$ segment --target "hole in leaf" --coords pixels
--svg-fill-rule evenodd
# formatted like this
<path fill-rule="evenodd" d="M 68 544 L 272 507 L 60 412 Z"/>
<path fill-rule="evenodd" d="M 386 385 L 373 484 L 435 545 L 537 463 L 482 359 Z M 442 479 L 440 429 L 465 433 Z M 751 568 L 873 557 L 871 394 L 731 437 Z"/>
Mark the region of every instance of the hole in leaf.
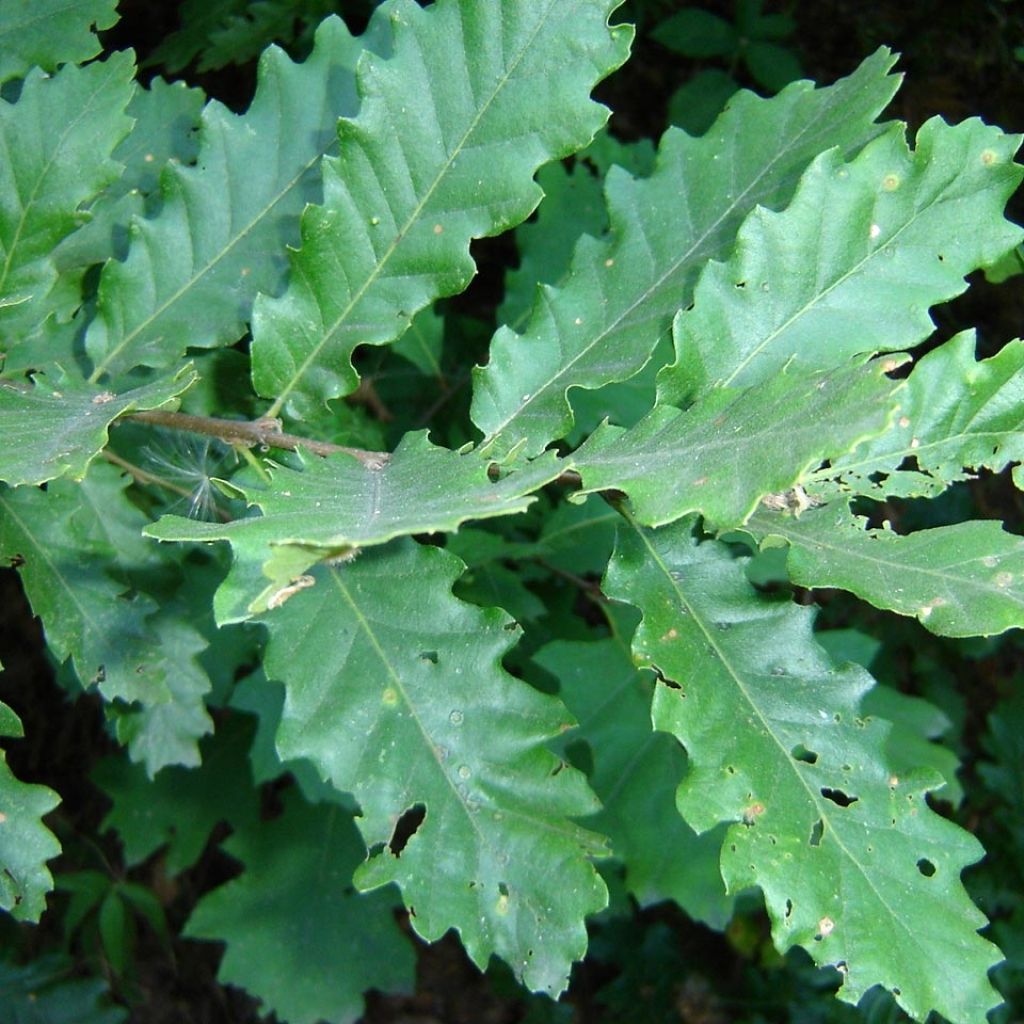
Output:
<path fill-rule="evenodd" d="M 420 660 L 426 661 L 436 665 L 438 662 L 438 651 L 422 651 L 419 655 Z"/>
<path fill-rule="evenodd" d="M 859 798 L 855 796 L 849 796 L 840 790 L 833 789 L 826 787 L 822 787 L 820 791 L 822 796 L 841 807 L 847 807 L 858 801 Z"/>
<path fill-rule="evenodd" d="M 499 894 L 503 896 L 508 897 L 509 893 L 508 887 L 505 882 L 499 882 L 498 886 Z"/>
<path fill-rule="evenodd" d="M 818 754 L 806 748 L 803 744 L 799 744 L 791 750 L 791 754 L 797 761 L 813 765 L 818 761 Z"/>
<path fill-rule="evenodd" d="M 925 877 L 932 877 L 936 872 L 936 867 L 932 862 L 925 858 L 921 858 L 917 863 L 917 867 L 920 873 Z"/>
<path fill-rule="evenodd" d="M 425 818 L 426 810 L 423 804 L 417 803 L 403 813 L 396 823 L 388 845 L 391 852 L 395 857 L 400 857 L 402 852 L 409 841 L 419 828 Z"/>
<path fill-rule="evenodd" d="M 793 910 L 793 904 L 791 900 L 787 898 L 785 908 L 785 918 L 789 918 L 792 914 Z"/>
<path fill-rule="evenodd" d="M 809 843 L 810 847 L 816 847 L 820 846 L 824 831 L 824 824 L 822 819 L 818 819 L 812 828 Z"/>
<path fill-rule="evenodd" d="M 557 765 L 553 768 L 550 774 L 552 776 L 556 776 L 568 765 L 563 761 L 559 761 Z"/>
<path fill-rule="evenodd" d="M 734 284 L 737 289 L 746 289 L 747 285 L 746 281 L 739 281 Z"/>

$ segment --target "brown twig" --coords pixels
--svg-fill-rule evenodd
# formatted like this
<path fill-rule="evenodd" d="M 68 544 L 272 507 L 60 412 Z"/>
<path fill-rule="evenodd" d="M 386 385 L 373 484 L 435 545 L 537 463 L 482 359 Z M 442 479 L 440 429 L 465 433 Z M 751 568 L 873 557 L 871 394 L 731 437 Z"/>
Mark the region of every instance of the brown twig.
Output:
<path fill-rule="evenodd" d="M 390 458 L 387 453 L 374 452 L 307 438 L 282 432 L 279 420 L 266 418 L 254 421 L 232 420 L 156 410 L 128 414 L 122 418 L 166 428 L 214 437 L 229 444 L 293 450 L 304 449 L 322 457 L 338 453 L 345 453 L 357 459 L 368 469 L 375 470 L 382 468 Z"/>

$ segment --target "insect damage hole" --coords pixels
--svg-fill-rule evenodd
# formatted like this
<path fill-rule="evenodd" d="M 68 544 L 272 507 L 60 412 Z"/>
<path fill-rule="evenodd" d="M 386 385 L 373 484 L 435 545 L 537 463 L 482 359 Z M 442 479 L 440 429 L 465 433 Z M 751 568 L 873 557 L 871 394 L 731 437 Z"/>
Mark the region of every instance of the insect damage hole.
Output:
<path fill-rule="evenodd" d="M 405 811 L 399 818 L 394 827 L 392 835 L 388 845 L 389 850 L 396 858 L 400 857 L 402 852 L 412 837 L 418 830 L 425 819 L 426 812 L 425 805 L 417 803 Z"/>
<path fill-rule="evenodd" d="M 926 858 L 922 858 L 917 861 L 917 867 L 922 876 L 929 878 L 934 876 L 936 872 L 936 865 Z"/>
<path fill-rule="evenodd" d="M 850 796 L 840 790 L 833 789 L 826 787 L 822 787 L 820 791 L 822 796 L 841 807 L 848 807 L 860 799 L 856 796 Z"/>

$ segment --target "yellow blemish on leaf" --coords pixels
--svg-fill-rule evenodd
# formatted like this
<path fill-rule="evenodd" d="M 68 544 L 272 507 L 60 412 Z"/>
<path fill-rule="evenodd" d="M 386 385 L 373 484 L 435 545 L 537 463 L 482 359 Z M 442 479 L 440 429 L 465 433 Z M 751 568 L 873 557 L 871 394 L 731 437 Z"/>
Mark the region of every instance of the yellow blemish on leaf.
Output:
<path fill-rule="evenodd" d="M 744 810 L 743 815 L 744 822 L 749 825 L 754 823 L 758 817 L 765 813 L 766 808 L 764 804 L 759 801 L 756 801 Z"/>
<path fill-rule="evenodd" d="M 92 399 L 92 404 L 97 404 L 97 405 L 109 403 L 109 402 L 114 400 L 116 396 L 107 390 L 96 395 Z"/>
<path fill-rule="evenodd" d="M 435 224 L 433 228 L 434 235 L 439 235 L 443 233 L 443 226 L 440 224 Z"/>
<path fill-rule="evenodd" d="M 835 922 L 829 916 L 824 916 L 819 920 L 817 934 L 820 938 L 824 938 L 831 934 L 835 927 Z"/>
<path fill-rule="evenodd" d="M 398 703 L 398 694 L 393 688 L 389 687 L 383 691 L 382 697 L 382 701 L 385 705 L 394 706 Z"/>
<path fill-rule="evenodd" d="M 900 176 L 894 173 L 891 173 L 884 176 L 882 180 L 882 188 L 886 191 L 893 192 L 900 186 L 901 182 Z"/>
<path fill-rule="evenodd" d="M 501 915 L 507 915 L 509 911 L 509 898 L 507 894 L 503 893 L 499 895 L 495 908 L 496 912 Z"/>
<path fill-rule="evenodd" d="M 997 587 L 1002 588 L 1008 587 L 1013 582 L 1013 574 L 1006 572 L 1000 572 L 994 577 L 994 581 Z"/>
<path fill-rule="evenodd" d="M 997 162 L 998 158 L 998 154 L 992 149 L 986 149 L 982 151 L 980 158 L 983 165 L 990 166 Z"/>
<path fill-rule="evenodd" d="M 315 585 L 316 579 L 309 575 L 301 575 L 293 579 L 290 584 L 278 590 L 268 599 L 267 608 L 271 610 L 281 606 L 297 592 Z"/>
<path fill-rule="evenodd" d="M 909 417 L 904 416 L 899 419 L 898 423 L 901 428 L 905 428 L 910 425 L 910 421 Z"/>

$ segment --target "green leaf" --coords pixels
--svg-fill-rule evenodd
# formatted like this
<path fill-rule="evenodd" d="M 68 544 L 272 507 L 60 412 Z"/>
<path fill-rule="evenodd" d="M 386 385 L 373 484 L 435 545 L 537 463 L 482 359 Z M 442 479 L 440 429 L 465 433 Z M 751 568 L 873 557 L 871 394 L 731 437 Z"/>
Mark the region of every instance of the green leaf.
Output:
<path fill-rule="evenodd" d="M 98 914 L 98 928 L 105 956 L 114 974 L 123 974 L 129 964 L 131 927 L 127 909 L 116 887 L 111 887 L 101 903 Z"/>
<path fill-rule="evenodd" d="M 533 499 L 527 495 L 556 478 L 562 469 L 553 453 L 493 482 L 488 473 L 489 461 L 476 452 L 458 453 L 432 445 L 424 431 L 407 434 L 392 456 L 381 455 L 379 465 L 372 467 L 345 453 L 308 460 L 302 473 L 280 466 L 272 468 L 274 487 L 266 491 L 250 489 L 245 492 L 250 502 L 259 506 L 264 515 L 223 523 L 203 522 L 167 515 L 144 531 L 159 540 L 192 541 L 230 540 L 236 561 L 215 606 L 220 625 L 281 604 L 296 592 L 296 581 L 312 565 L 323 559 L 349 557 L 356 549 L 385 542 L 399 536 L 456 529 L 461 522 L 523 512 Z"/>
<path fill-rule="evenodd" d="M 355 1021 L 363 1013 L 363 992 L 371 987 L 388 993 L 411 990 L 414 978 L 414 952 L 411 942 L 400 932 L 393 915 L 395 892 L 355 893 L 351 885 L 352 872 L 363 858 L 365 848 L 349 814 L 335 805 L 308 805 L 292 790 L 284 794 L 284 813 L 269 822 L 253 822 L 226 841 L 223 848 L 245 866 L 241 876 L 203 896 L 193 911 L 184 930 L 186 937 L 226 942 L 227 948 L 217 974 L 221 983 L 243 987 L 264 1004 L 262 1010 L 292 1024 L 313 1024 L 324 1019 L 339 1024 Z"/>
<path fill-rule="evenodd" d="M 169 33 L 147 59 L 144 66 L 163 65 L 169 73 L 178 72 L 190 64 L 209 44 L 210 36 L 234 15 L 243 13 L 250 0 L 184 0 L 179 9 L 179 16 L 181 27 L 178 31 Z"/>
<path fill-rule="evenodd" d="M 883 375 L 893 361 L 879 361 L 808 376 L 781 372 L 767 382 L 748 388 L 716 388 L 685 412 L 662 404 L 630 431 L 603 425 L 571 458 L 583 479 L 583 493 L 607 489 L 623 490 L 631 498 L 637 520 L 646 525 L 663 525 L 691 511 L 700 511 L 720 530 L 744 523 L 764 496 L 790 490 L 825 459 L 841 455 L 884 430 L 897 406 L 894 396 L 902 384 Z"/>
<path fill-rule="evenodd" d="M 744 578 L 744 563 L 718 542 L 701 542 L 691 535 L 692 521 L 655 531 L 624 529 L 606 580 L 606 592 L 639 607 L 645 617 L 634 641 L 634 655 L 661 673 L 653 711 L 656 726 L 675 735 L 688 749 L 691 769 L 676 795 L 680 812 L 698 832 L 731 821 L 722 855 L 722 872 L 730 891 L 757 884 L 763 891 L 778 949 L 802 945 L 819 964 L 841 965 L 840 998 L 854 1003 L 875 984 L 891 990 L 906 1011 L 921 1020 L 934 1009 L 953 1021 L 983 1023 L 986 1012 L 1000 1000 L 985 976 L 1001 956 L 975 931 L 986 922 L 963 889 L 959 873 L 983 853 L 976 839 L 931 811 L 924 797 L 937 781 L 931 772 L 897 776 L 885 761 L 886 725 L 862 715 L 859 703 L 874 681 L 860 666 L 837 667 L 812 637 L 810 609 L 759 595 Z"/>
<path fill-rule="evenodd" d="M 252 827 L 259 818 L 259 799 L 250 778 L 246 756 L 252 736 L 252 719 L 237 717 L 222 722 L 215 735 L 202 741 L 202 765 L 196 768 L 167 767 L 150 780 L 143 768 L 128 762 L 123 756 L 107 757 L 96 764 L 90 777 L 114 804 L 100 827 L 115 829 L 122 843 L 125 863 L 130 867 L 141 863 L 163 846 L 167 871 L 174 876 L 189 867 L 199 859 L 215 825 L 227 820 L 237 831 Z"/>
<path fill-rule="evenodd" d="M 532 177 L 540 165 L 573 152 L 589 142 L 608 114 L 588 96 L 595 84 L 625 60 L 632 29 L 624 24 L 609 29 L 606 20 L 621 0 L 505 0 L 500 4 L 463 0 L 441 0 L 424 10 L 411 0 L 395 0 L 385 8 L 394 32 L 394 55 L 384 61 L 369 55 L 358 71 L 363 104 L 357 117 L 341 119 L 339 158 L 324 161 L 324 204 L 308 208 L 302 216 L 302 248 L 293 255 L 289 289 L 278 300 L 260 296 L 253 319 L 253 378 L 257 393 L 275 399 L 270 415 L 286 407 L 299 418 L 312 413 L 318 404 L 353 391 L 359 382 L 350 357 L 358 344 L 388 344 L 404 332 L 412 316 L 437 297 L 463 291 L 476 270 L 468 248 L 471 239 L 498 234 L 528 217 L 542 196 Z"/>
<path fill-rule="evenodd" d="M 735 51 L 738 41 L 734 27 L 721 17 L 699 8 L 689 8 L 678 12 L 655 27 L 651 34 L 652 38 L 674 52 L 690 58 L 704 58 L 730 55 Z"/>
<path fill-rule="evenodd" d="M 573 422 L 566 394 L 571 387 L 593 388 L 627 379 L 643 367 L 680 308 L 689 302 L 699 269 L 710 259 L 728 254 L 741 221 L 758 204 L 777 206 L 786 203 L 807 163 L 826 145 L 853 152 L 881 130 L 870 123 L 893 94 L 896 81 L 886 74 L 894 59 L 882 49 L 865 61 L 854 75 L 827 89 L 813 89 L 810 83 L 797 83 L 770 101 L 741 91 L 708 134 L 696 140 L 671 127 L 662 138 L 656 167 L 650 178 L 638 180 L 612 167 L 605 183 L 611 233 L 600 241 L 585 236 L 579 241 L 564 288 L 541 287 L 523 336 L 503 327 L 493 338 L 488 366 L 474 370 L 473 420 L 488 438 L 507 450 L 524 441 L 529 455 L 569 432 Z"/>
<path fill-rule="evenodd" d="M 736 252 L 726 263 L 710 263 L 696 288 L 693 307 L 675 320 L 676 364 L 663 370 L 659 381 L 662 400 L 680 405 L 716 384 L 748 385 L 769 379 L 783 367 L 795 364 L 808 372 L 831 368 L 858 354 L 910 348 L 929 336 L 935 328 L 927 310 L 965 290 L 965 275 L 999 256 L 1021 236 L 1021 229 L 1002 218 L 1006 201 L 1021 179 L 1022 169 L 1011 160 L 1020 140 L 974 119 L 952 127 L 935 117 L 919 130 L 916 150 L 910 151 L 898 127 L 875 139 L 849 164 L 836 149 L 823 153 L 806 169 L 792 203 L 782 212 L 756 208 L 738 231 Z"/>
<path fill-rule="evenodd" d="M 0 138 L 6 157 L 0 164 L 0 190 L 5 198 L 0 214 L 0 328 L 5 336 L 1 351 L 27 339 L 52 312 L 66 320 L 78 303 L 77 295 L 62 296 L 58 304 L 51 295 L 59 276 L 53 260 L 53 249 L 85 220 L 82 208 L 120 174 L 122 167 L 110 155 L 132 126 L 125 110 L 134 90 L 134 58 L 128 51 L 81 68 L 69 64 L 51 78 L 36 69 L 27 76 L 16 104 L 0 99 Z"/>
<path fill-rule="evenodd" d="M 93 30 L 109 29 L 117 21 L 116 0 L 9 0 L 0 7 L 0 82 L 24 76 L 33 65 L 52 73 L 62 64 L 82 63 L 97 55 L 102 47 Z"/>
<path fill-rule="evenodd" d="M 968 471 L 987 468 L 995 472 L 1024 459 L 1024 341 L 1011 341 L 990 359 L 975 361 L 975 332 L 966 330 L 926 355 L 915 366 L 901 395 L 901 416 L 889 431 L 840 459 L 813 481 L 816 492 L 825 495 L 833 491 L 862 493 L 871 497 L 937 495 L 953 482 L 973 475 Z M 838 489 L 831 480 L 839 478 Z"/>
<path fill-rule="evenodd" d="M 582 234 L 598 237 L 607 230 L 607 212 L 602 194 L 604 178 L 610 165 L 618 165 L 638 176 L 649 175 L 654 163 L 654 148 L 648 139 L 623 144 L 603 129 L 585 150 L 577 154 L 571 169 L 563 163 L 548 164 L 538 172 L 537 181 L 545 195 L 534 217 L 517 228 L 515 234 L 519 265 L 507 272 L 503 302 L 497 312 L 497 321 L 518 328 L 529 314 L 539 283 L 558 284 L 569 270 L 573 250 Z"/>
<path fill-rule="evenodd" d="M 127 568 L 138 552 L 119 550 L 114 543 L 134 526 L 135 546 L 144 545 L 139 532 L 145 518 L 124 495 L 126 484 L 112 466 L 96 465 L 80 486 L 64 480 L 51 481 L 46 492 L 33 488 L 0 489 L 0 555 L 17 568 L 34 613 L 42 619 L 48 646 L 59 663 L 71 658 L 83 686 L 98 685 L 106 699 L 139 700 L 149 705 L 170 699 L 166 676 L 173 670 L 159 648 L 147 621 L 157 608 L 155 600 L 134 590 Z"/>
<path fill-rule="evenodd" d="M 318 570 L 318 586 L 301 593 L 265 620 L 270 633 L 265 663 L 268 676 L 285 682 L 287 696 L 277 743 L 281 757 L 308 757 L 338 789 L 351 791 L 363 811 L 357 823 L 372 854 L 355 876 L 358 887 L 368 890 L 392 881 L 399 883 L 414 929 L 429 942 L 456 927 L 471 958 L 482 968 L 493 953 L 502 957 L 529 988 L 557 994 L 566 987 L 570 965 L 586 948 L 585 916 L 606 904 L 606 889 L 588 859 L 603 850 L 601 841 L 569 820 L 596 810 L 596 802 L 580 773 L 558 761 L 542 744 L 573 724 L 562 704 L 504 673 L 499 662 L 515 638 L 514 624 L 498 609 L 483 610 L 456 600 L 449 591 L 463 564 L 443 550 L 406 541 L 370 551 L 349 565 Z M 391 846 L 398 821 L 418 807 L 424 815 L 404 847 Z"/>
<path fill-rule="evenodd" d="M 0 959 L 0 1020 L 5 1024 L 122 1024 L 128 1018 L 128 1010 L 111 1004 L 107 982 L 102 978 L 77 976 L 78 966 L 69 958 L 53 954 L 40 957 L 23 966 Z"/>
<path fill-rule="evenodd" d="M 0 431 L 6 442 L 0 453 L 0 479 L 12 485 L 38 484 L 65 476 L 81 481 L 92 461 L 107 444 L 109 424 L 128 411 L 164 407 L 187 389 L 198 377 L 188 363 L 175 374 L 149 384 L 116 394 L 70 376 L 55 375 L 51 378 L 38 375 L 29 382 L 0 380 Z"/>
<path fill-rule="evenodd" d="M 357 109 L 353 68 L 363 48 L 338 19 L 330 17 L 318 29 L 314 50 L 304 64 L 294 64 L 282 51 L 272 47 L 260 59 L 257 90 L 248 112 L 237 116 L 215 101 L 204 108 L 196 166 L 167 165 L 161 181 L 162 205 L 155 217 L 133 221 L 127 260 L 108 262 L 100 279 L 97 313 L 86 334 L 86 349 L 94 364 L 92 379 L 118 377 L 140 364 L 157 368 L 176 364 L 187 348 L 233 344 L 242 336 L 255 292 L 277 290 L 284 271 L 283 245 L 296 238 L 297 217 L 305 203 L 317 198 L 317 168 L 321 156 L 336 146 L 335 126 L 338 116 Z"/>
<path fill-rule="evenodd" d="M 1024 538 L 1005 532 L 998 521 L 973 521 L 900 535 L 889 529 L 867 529 L 867 520 L 854 516 L 842 502 L 804 511 L 798 518 L 781 511 L 759 509 L 745 527 L 763 543 L 788 543 L 787 568 L 792 581 L 804 587 L 831 587 L 850 591 L 876 607 L 914 617 L 934 634 L 961 637 L 994 635 L 1024 624 Z"/>
<path fill-rule="evenodd" d="M 732 900 L 726 894 L 718 865 L 724 832 L 721 827 L 698 836 L 674 809 L 674 793 L 686 771 L 686 756 L 678 742 L 653 730 L 650 713 L 654 676 L 633 666 L 627 635 L 594 642 L 555 641 L 540 649 L 532 658 L 560 681 L 559 695 L 581 724 L 567 737 L 580 739 L 589 746 L 595 766 L 590 781 L 604 808 L 589 823 L 609 837 L 613 851 L 626 865 L 626 884 L 641 905 L 672 899 L 693 918 L 722 929 L 732 915 Z"/>
<path fill-rule="evenodd" d="M 205 699 L 211 688 L 210 679 L 196 659 L 207 647 L 207 641 L 190 622 L 163 610 L 149 624 L 162 655 L 175 669 L 165 677 L 171 699 L 159 703 L 136 705 L 126 708 L 118 704 L 107 708 L 107 717 L 114 720 L 118 742 L 127 747 L 132 760 L 143 765 L 151 778 L 168 765 L 197 766 L 201 760 L 198 741 L 213 730 L 213 723 L 206 708 Z"/>
<path fill-rule="evenodd" d="M 15 920 L 37 922 L 45 907 L 46 894 L 53 888 L 53 879 L 45 863 L 61 854 L 61 844 L 41 820 L 43 816 L 54 809 L 60 802 L 59 796 L 49 788 L 40 785 L 24 783 L 17 779 L 8 766 L 4 754 L 0 750 L 0 908 L 9 912 Z"/>

